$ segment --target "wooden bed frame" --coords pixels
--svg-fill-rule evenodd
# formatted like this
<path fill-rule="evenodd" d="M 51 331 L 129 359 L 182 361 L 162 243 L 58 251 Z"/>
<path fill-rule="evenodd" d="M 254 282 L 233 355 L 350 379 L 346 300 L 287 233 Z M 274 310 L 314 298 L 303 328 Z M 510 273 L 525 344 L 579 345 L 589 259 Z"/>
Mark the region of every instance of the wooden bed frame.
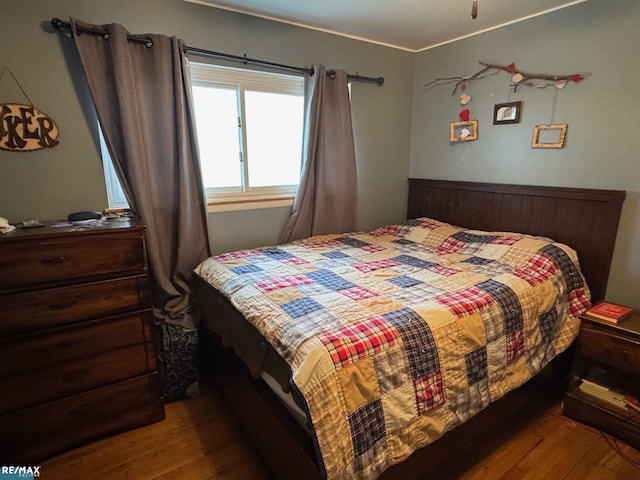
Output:
<path fill-rule="evenodd" d="M 578 253 L 582 269 L 595 301 L 604 298 L 617 229 L 625 192 L 620 191 L 494 184 L 417 179 L 409 179 L 407 218 L 428 217 L 456 225 L 479 230 L 521 232 L 549 237 L 573 247 Z M 321 479 L 315 450 L 309 434 L 293 419 L 264 383 L 253 379 L 245 366 L 231 350 L 222 347 L 219 339 L 206 329 L 201 329 L 202 372 L 214 378 L 236 419 L 245 432 L 268 472 L 278 479 Z M 415 452 L 405 461 L 386 470 L 380 478 L 419 479 L 447 458 L 513 414 L 544 399 L 557 401 L 565 388 L 571 353 L 566 351 L 531 381 L 502 398 L 464 424 L 447 433 L 439 440 Z M 196 290 L 204 316 L 219 315 L 239 321 L 245 321 L 225 298 L 204 281 L 197 279 Z"/>

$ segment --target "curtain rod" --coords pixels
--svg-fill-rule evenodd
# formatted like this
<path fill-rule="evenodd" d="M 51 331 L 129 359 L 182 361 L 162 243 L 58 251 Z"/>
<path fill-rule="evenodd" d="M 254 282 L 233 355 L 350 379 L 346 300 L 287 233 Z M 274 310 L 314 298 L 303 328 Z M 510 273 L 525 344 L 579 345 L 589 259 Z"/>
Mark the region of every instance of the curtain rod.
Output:
<path fill-rule="evenodd" d="M 283 70 L 295 71 L 302 74 L 307 73 L 313 75 L 313 68 L 305 67 L 298 67 L 251 58 L 245 55 L 241 56 L 208 50 L 204 49 L 185 45 L 183 49 L 185 53 L 190 53 L 205 56 L 225 59 L 248 64 L 260 65 Z M 384 77 L 372 77 L 364 76 L 357 74 L 347 74 L 348 80 L 363 82 L 374 83 L 380 86 L 384 83 Z M 59 31 L 67 30 L 71 33 L 71 26 L 70 22 L 64 21 L 59 18 L 53 18 L 50 22 L 53 28 Z M 133 42 L 142 43 L 149 47 L 153 44 L 151 39 L 142 35 L 136 35 L 128 34 L 128 39 Z M 95 35 L 104 36 L 108 35 L 107 32 L 101 29 L 86 27 L 80 29 L 86 33 Z M 331 76 L 331 70 L 326 73 Z"/>

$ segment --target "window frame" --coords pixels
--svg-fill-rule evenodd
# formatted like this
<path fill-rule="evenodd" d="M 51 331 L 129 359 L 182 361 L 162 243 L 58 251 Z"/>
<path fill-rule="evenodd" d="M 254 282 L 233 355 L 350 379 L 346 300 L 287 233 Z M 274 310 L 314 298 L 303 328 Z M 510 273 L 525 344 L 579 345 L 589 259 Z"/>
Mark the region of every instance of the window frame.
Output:
<path fill-rule="evenodd" d="M 242 191 L 232 187 L 214 189 L 205 187 L 207 206 L 209 212 L 267 208 L 292 206 L 299 183 L 286 186 L 260 187 L 252 187 L 248 190 Z M 267 78 L 272 80 L 271 86 L 273 91 L 277 90 L 282 87 L 282 79 L 297 84 L 297 92 L 304 96 L 304 79 L 300 76 L 274 73 L 255 70 L 242 69 L 214 64 L 189 61 L 189 66 L 191 82 L 193 85 L 193 70 L 204 75 L 205 79 L 197 79 L 195 83 L 202 82 L 206 83 L 207 79 L 215 78 L 217 83 L 225 83 L 218 80 L 225 80 L 234 81 L 240 74 L 249 80 L 257 78 L 263 86 Z M 97 121 L 98 135 L 105 179 L 107 198 L 109 207 L 106 211 L 122 211 L 130 208 L 115 169 L 100 126 Z M 242 148 L 246 150 L 246 129 L 242 128 Z M 242 182 L 248 177 L 248 162 L 243 162 L 244 172 Z M 282 89 L 279 93 L 291 93 L 290 89 Z M 243 120 L 244 122 L 244 100 L 241 104 Z M 217 75 L 210 75 L 215 70 Z M 247 85 L 252 85 L 250 80 Z"/>
<path fill-rule="evenodd" d="M 243 172 L 240 187 L 204 187 L 208 207 L 208 211 L 221 211 L 262 208 L 267 208 L 292 205 L 299 184 L 277 186 L 249 187 L 245 185 L 249 176 L 250 152 L 247 152 L 247 131 L 244 127 L 246 120 L 245 90 L 249 89 L 274 93 L 304 95 L 304 80 L 302 76 L 238 68 L 208 63 L 189 61 L 190 80 L 192 86 L 225 85 L 237 88 L 239 108 L 239 114 L 242 124 L 240 131 L 240 152 Z"/>

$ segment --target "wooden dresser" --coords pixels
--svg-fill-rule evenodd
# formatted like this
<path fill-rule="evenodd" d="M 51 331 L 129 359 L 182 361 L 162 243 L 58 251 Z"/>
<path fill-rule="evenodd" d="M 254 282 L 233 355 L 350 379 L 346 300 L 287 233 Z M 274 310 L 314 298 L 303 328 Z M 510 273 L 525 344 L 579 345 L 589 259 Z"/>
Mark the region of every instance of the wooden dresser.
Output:
<path fill-rule="evenodd" d="M 0 236 L 0 464 L 26 464 L 35 462 L 96 439 L 164 419 L 162 387 L 157 367 L 143 225 L 130 220 L 113 220 L 92 226 L 23 228 Z"/>

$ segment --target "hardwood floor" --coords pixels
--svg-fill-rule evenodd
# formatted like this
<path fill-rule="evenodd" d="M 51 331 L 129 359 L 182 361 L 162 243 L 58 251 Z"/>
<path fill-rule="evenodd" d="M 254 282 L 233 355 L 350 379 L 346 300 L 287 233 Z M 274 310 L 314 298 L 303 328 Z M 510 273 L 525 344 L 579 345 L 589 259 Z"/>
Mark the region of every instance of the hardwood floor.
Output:
<path fill-rule="evenodd" d="M 489 435 L 477 442 L 466 452 L 461 452 L 435 472 L 432 478 L 438 479 L 491 480 L 526 480 L 543 479 L 566 480 L 623 480 L 640 479 L 640 452 L 624 443 L 587 426 L 573 421 L 561 415 L 561 404 L 557 403 L 549 408 L 532 414 L 529 418 L 523 416 L 505 426 L 503 430 L 493 435 Z"/>
<path fill-rule="evenodd" d="M 42 463 L 41 478 L 56 480 L 92 479 L 97 480 L 123 479 L 140 480 L 170 479 L 191 480 L 264 480 L 268 478 L 257 461 L 238 427 L 229 417 L 221 397 L 214 388 L 204 384 L 201 397 L 168 404 L 164 421 L 92 443 Z M 558 480 L 623 480 L 640 478 L 640 451 L 562 416 L 560 403 L 551 407 L 507 423 L 502 430 L 458 453 L 448 462 L 427 478 L 438 480 L 456 479 L 473 480 L 549 479 Z"/>
<path fill-rule="evenodd" d="M 41 478 L 45 480 L 72 480 L 76 479 L 109 480 L 168 480 L 172 479 L 189 480 L 261 480 L 269 478 L 261 469 L 238 427 L 229 417 L 223 399 L 213 387 L 203 384 L 201 397 L 166 404 L 166 417 L 163 421 L 92 443 L 41 463 Z"/>

